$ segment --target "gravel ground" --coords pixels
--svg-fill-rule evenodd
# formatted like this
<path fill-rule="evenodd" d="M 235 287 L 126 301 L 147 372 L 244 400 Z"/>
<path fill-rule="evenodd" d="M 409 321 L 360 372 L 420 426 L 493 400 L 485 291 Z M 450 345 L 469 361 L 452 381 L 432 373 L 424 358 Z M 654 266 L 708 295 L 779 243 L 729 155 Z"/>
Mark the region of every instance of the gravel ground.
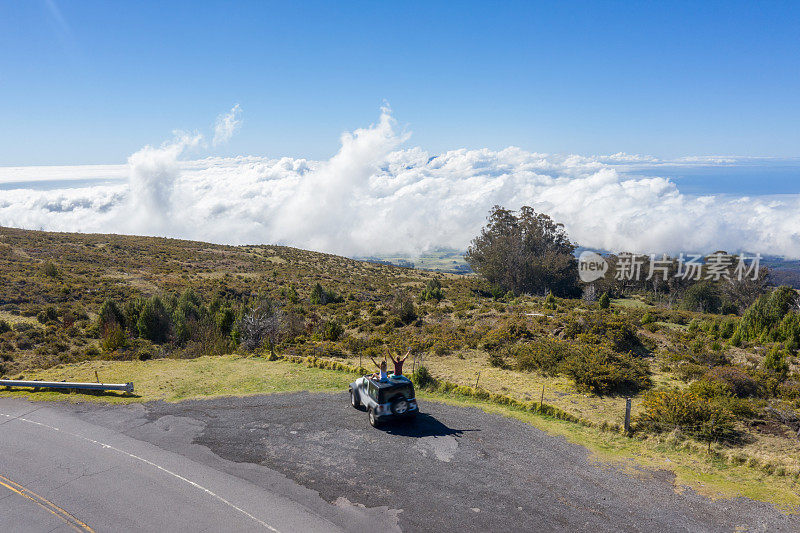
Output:
<path fill-rule="evenodd" d="M 328 519 L 347 529 L 363 531 L 363 524 L 347 523 L 347 509 L 370 522 L 376 530 L 444 531 L 800 531 L 800 518 L 783 514 L 771 506 L 746 499 L 710 500 L 688 489 L 675 490 L 672 473 L 645 471 L 633 476 L 590 460 L 586 449 L 512 419 L 469 408 L 422 401 L 420 416 L 414 421 L 377 430 L 368 425 L 366 413 L 351 408 L 346 394 L 293 393 L 166 403 L 160 402 L 121 407 L 90 403 L 62 406 L 85 420 L 117 430 L 125 434 L 261 484 L 272 484 L 269 472 L 278 472 L 293 482 L 284 495 L 300 502 L 321 498 L 343 512 L 337 514 L 323 510 Z"/>

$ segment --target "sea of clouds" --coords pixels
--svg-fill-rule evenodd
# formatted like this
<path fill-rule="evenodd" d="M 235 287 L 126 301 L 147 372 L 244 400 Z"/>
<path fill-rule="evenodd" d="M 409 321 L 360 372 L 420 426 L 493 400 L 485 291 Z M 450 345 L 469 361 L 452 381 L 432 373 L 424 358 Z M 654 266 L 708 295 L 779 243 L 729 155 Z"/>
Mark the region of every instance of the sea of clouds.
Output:
<path fill-rule="evenodd" d="M 482 227 L 493 204 L 515 209 L 527 204 L 565 224 L 571 239 L 583 246 L 607 250 L 655 253 L 730 251 L 744 250 L 800 258 L 800 195 L 734 197 L 727 195 L 692 196 L 682 193 L 669 177 L 635 177 L 637 165 L 653 168 L 664 162 L 652 157 L 623 154 L 592 157 L 535 153 L 512 147 L 497 151 L 458 149 L 434 155 L 418 147 L 407 147 L 410 134 L 400 131 L 388 108 L 383 109 L 378 123 L 342 135 L 340 151 L 326 161 L 289 158 L 272 159 L 254 156 L 197 158 L 209 145 L 201 134 L 180 132 L 159 147 L 147 146 L 130 156 L 127 165 L 0 168 L 0 225 L 44 230 L 158 235 L 232 244 L 275 243 L 352 256 L 403 253 L 413 255 L 437 248 L 465 249 Z M 227 143 L 242 123 L 239 105 L 217 119 L 211 146 Z M 736 158 L 689 158 L 668 164 L 736 164 Z"/>

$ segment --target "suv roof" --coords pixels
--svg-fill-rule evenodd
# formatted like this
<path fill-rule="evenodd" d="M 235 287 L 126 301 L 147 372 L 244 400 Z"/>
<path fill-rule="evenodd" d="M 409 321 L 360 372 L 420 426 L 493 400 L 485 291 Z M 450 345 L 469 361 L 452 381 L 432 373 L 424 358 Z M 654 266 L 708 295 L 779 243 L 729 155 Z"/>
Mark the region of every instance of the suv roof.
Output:
<path fill-rule="evenodd" d="M 393 376 L 388 379 L 388 381 L 382 382 L 378 380 L 367 377 L 368 380 L 375 385 L 378 389 L 389 389 L 401 386 L 405 386 L 412 385 L 412 383 L 407 377 L 403 376 Z"/>

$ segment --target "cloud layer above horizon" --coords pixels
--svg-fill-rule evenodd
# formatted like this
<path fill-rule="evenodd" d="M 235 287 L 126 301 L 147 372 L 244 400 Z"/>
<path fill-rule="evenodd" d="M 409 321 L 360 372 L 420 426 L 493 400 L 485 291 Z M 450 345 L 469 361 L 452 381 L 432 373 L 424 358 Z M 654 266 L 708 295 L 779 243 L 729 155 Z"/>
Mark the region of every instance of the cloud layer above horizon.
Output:
<path fill-rule="evenodd" d="M 230 244 L 273 243 L 353 256 L 405 253 L 412 255 L 438 248 L 465 249 L 484 224 L 490 207 L 497 204 L 514 210 L 526 204 L 564 224 L 572 240 L 583 246 L 599 249 L 651 253 L 746 251 L 800 257 L 800 195 L 766 196 L 686 195 L 668 177 L 634 177 L 637 164 L 652 168 L 664 163 L 654 158 L 624 154 L 591 157 L 534 153 L 511 147 L 499 151 L 459 149 L 433 155 L 418 147 L 403 148 L 410 135 L 399 131 L 390 111 L 384 108 L 377 124 L 342 135 L 340 151 L 327 161 L 287 158 L 248 157 L 187 159 L 186 155 L 205 146 L 201 135 L 181 133 L 159 147 L 146 146 L 131 156 L 127 165 L 0 168 L 0 225 L 44 230 L 158 235 Z M 238 105 L 217 120 L 213 146 L 226 142 L 240 124 Z M 735 164 L 736 158 L 687 158 L 677 164 Z"/>

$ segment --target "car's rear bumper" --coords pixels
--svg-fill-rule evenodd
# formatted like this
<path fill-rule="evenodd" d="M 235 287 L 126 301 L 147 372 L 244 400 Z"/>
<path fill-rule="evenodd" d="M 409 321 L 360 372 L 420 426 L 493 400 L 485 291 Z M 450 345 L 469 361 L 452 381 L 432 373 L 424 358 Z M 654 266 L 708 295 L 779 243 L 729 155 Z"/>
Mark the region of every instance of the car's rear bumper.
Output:
<path fill-rule="evenodd" d="M 417 415 L 419 410 L 416 404 L 413 408 L 409 408 L 405 413 L 399 414 L 393 413 L 390 411 L 386 413 L 375 413 L 376 419 L 382 421 L 386 420 L 395 419 L 411 418 Z"/>

